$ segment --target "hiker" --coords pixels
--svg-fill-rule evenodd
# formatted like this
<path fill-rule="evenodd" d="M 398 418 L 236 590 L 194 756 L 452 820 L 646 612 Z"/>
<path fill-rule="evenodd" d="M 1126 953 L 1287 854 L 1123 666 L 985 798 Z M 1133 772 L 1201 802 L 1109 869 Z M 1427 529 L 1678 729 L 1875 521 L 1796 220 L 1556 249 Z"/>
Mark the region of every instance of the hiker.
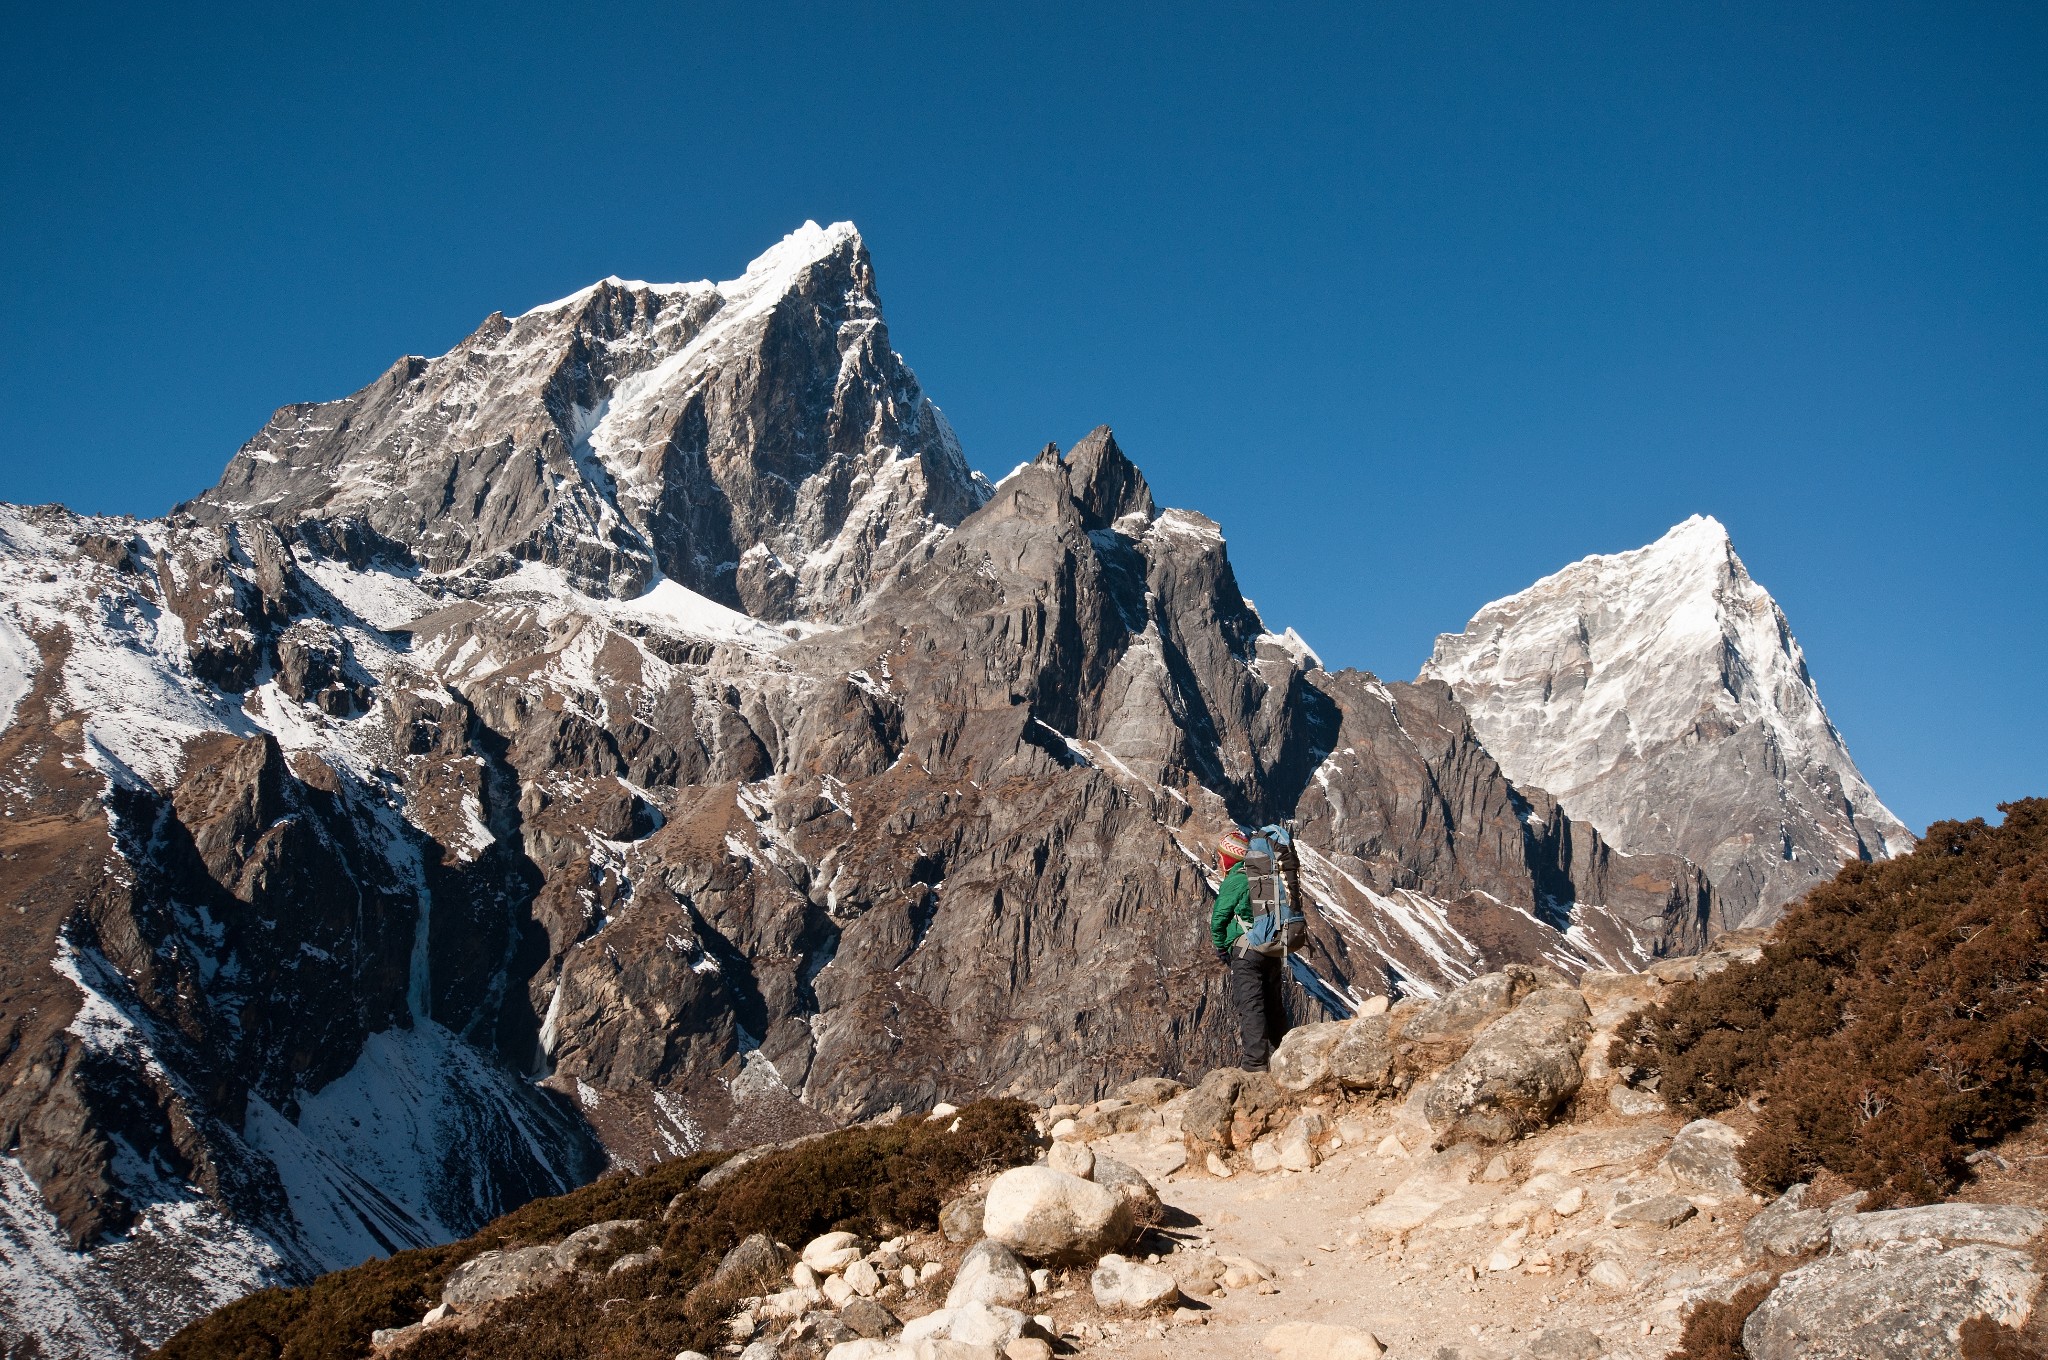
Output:
<path fill-rule="evenodd" d="M 1228 968 L 1228 994 L 1239 1021 L 1243 1070 L 1266 1071 L 1271 1053 L 1288 1027 L 1281 992 L 1283 962 L 1279 950 L 1256 946 L 1246 936 L 1256 915 L 1245 863 L 1250 849 L 1245 835 L 1233 827 L 1220 837 L 1216 847 L 1217 867 L 1224 875 L 1209 919 L 1211 940 L 1218 957 Z"/>

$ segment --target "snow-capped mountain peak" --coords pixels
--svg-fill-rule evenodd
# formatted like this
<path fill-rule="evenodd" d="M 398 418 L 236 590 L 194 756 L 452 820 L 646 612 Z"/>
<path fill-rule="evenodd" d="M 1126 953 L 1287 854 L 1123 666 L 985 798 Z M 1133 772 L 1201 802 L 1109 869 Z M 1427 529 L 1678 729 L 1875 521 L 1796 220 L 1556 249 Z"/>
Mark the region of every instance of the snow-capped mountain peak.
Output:
<path fill-rule="evenodd" d="M 1681 852 L 1710 871 L 1727 924 L 1774 917 L 1782 905 L 1850 859 L 1888 857 L 1911 847 L 1912 838 L 1863 780 L 1819 698 L 1802 651 L 1780 607 L 1747 572 L 1723 525 L 1711 516 L 1693 515 L 1644 549 L 1585 558 L 1479 611 L 1462 633 L 1441 635 L 1422 675 L 1451 685 L 1489 749 L 1516 782 L 1542 787 L 1630 852 Z"/>
<path fill-rule="evenodd" d="M 205 523 L 260 516 L 318 545 L 406 557 L 432 575 L 495 579 L 537 560 L 592 593 L 632 598 L 661 576 L 764 620 L 845 618 L 876 576 L 926 549 L 986 497 L 949 426 L 888 342 L 867 250 L 852 223 L 805 223 L 725 283 L 654 284 L 607 279 L 512 319 L 496 314 L 446 356 L 402 359 L 375 382 L 341 401 L 286 407 L 234 457 L 217 487 L 183 508 Z"/>

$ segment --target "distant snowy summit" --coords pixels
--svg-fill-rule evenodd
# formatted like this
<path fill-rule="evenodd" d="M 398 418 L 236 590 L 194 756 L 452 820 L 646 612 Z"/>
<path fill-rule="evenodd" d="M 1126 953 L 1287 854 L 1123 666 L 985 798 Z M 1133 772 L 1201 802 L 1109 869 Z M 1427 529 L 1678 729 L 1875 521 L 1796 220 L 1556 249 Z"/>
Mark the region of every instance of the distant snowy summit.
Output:
<path fill-rule="evenodd" d="M 1750 577 L 1720 522 L 1696 514 L 1647 547 L 1632 552 L 1591 556 L 1483 608 L 1461 633 L 1441 635 L 1421 677 L 1449 683 L 1490 753 L 1515 782 L 1547 790 L 1622 850 L 1681 853 L 1706 869 L 1716 887 L 1716 924 L 1731 927 L 1776 919 L 1785 904 L 1850 860 L 1886 858 L 1911 849 L 1913 838 L 1862 777 L 1825 709 L 1785 616 L 1768 592 Z"/>
<path fill-rule="evenodd" d="M 491 580 L 538 562 L 594 594 L 633 598 L 662 576 L 761 620 L 842 618 L 870 583 L 932 544 L 987 497 L 987 484 L 970 471 L 955 435 L 888 340 L 868 251 L 852 223 L 804 224 L 725 283 L 648 284 L 610 278 L 510 319 L 497 312 L 445 356 L 401 358 L 378 380 L 343 400 L 286 406 L 234 456 L 217 486 L 181 508 L 209 525 L 257 516 L 350 560 L 395 555 L 438 575 Z"/>

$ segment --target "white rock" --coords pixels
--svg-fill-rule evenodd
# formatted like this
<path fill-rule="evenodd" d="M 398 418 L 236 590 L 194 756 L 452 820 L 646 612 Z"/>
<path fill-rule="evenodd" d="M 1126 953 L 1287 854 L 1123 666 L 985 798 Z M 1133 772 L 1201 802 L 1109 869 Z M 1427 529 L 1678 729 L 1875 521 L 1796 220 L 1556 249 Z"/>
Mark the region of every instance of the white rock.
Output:
<path fill-rule="evenodd" d="M 1385 1013 L 1389 1007 L 1389 998 L 1384 995 L 1377 995 L 1367 999 L 1359 1008 L 1357 1012 L 1358 1018 L 1367 1018 Z"/>
<path fill-rule="evenodd" d="M 1050 1129 L 1050 1136 L 1055 1140 L 1075 1137 L 1079 1132 L 1079 1126 L 1073 1118 L 1064 1118 L 1055 1122 Z"/>
<path fill-rule="evenodd" d="M 1029 1271 L 1029 1277 L 1033 1292 L 1037 1294 L 1050 1293 L 1052 1286 L 1051 1272 L 1043 1267 Z"/>
<path fill-rule="evenodd" d="M 1282 1159 L 1277 1140 L 1273 1137 L 1269 1136 L 1255 1141 L 1248 1152 L 1253 1171 L 1260 1173 L 1268 1173 L 1281 1169 Z"/>
<path fill-rule="evenodd" d="M 925 1263 L 920 1269 L 918 1275 L 919 1282 L 928 1282 L 942 1272 L 943 1266 L 939 1263 L 934 1261 Z"/>
<path fill-rule="evenodd" d="M 853 1287 L 843 1275 L 834 1275 L 826 1278 L 821 1287 L 821 1292 L 835 1309 L 842 1308 L 854 1297 L 856 1292 Z"/>
<path fill-rule="evenodd" d="M 1091 1292 L 1098 1306 L 1107 1312 L 1140 1313 L 1171 1306 L 1178 1301 L 1179 1293 L 1177 1284 L 1171 1275 L 1150 1265 L 1133 1261 L 1114 1253 L 1102 1256 L 1090 1278 Z"/>
<path fill-rule="evenodd" d="M 880 1289 L 882 1281 L 879 1273 L 873 1265 L 865 1260 L 857 1260 L 845 1268 L 842 1277 L 855 1293 L 863 1297 L 871 1297 Z"/>
<path fill-rule="evenodd" d="M 1206 1155 L 1205 1166 L 1210 1174 L 1220 1179 L 1227 1179 L 1234 1173 L 1218 1152 L 1211 1151 Z"/>
<path fill-rule="evenodd" d="M 1263 1347 L 1281 1360 L 1379 1360 L 1385 1351 L 1373 1333 L 1364 1330 L 1327 1324 L 1285 1323 L 1271 1329 L 1263 1340 Z"/>
<path fill-rule="evenodd" d="M 1094 1166 L 1094 1154 L 1086 1144 L 1076 1139 L 1062 1139 L 1054 1142 L 1048 1153 L 1047 1162 L 1053 1169 L 1084 1180 L 1091 1176 Z"/>
<path fill-rule="evenodd" d="M 1409 1156 L 1408 1150 L 1399 1137 L 1390 1133 L 1381 1140 L 1375 1149 L 1375 1154 L 1380 1157 L 1390 1159 L 1401 1159 Z"/>
<path fill-rule="evenodd" d="M 2027 1206 L 1952 1202 L 1847 1216 L 1836 1221 L 1832 1230 L 1832 1244 L 1837 1252 L 1929 1238 L 1946 1243 L 1978 1242 L 2018 1247 L 2027 1245 L 2048 1230 L 2048 1212 Z"/>
<path fill-rule="evenodd" d="M 761 1319 L 778 1321 L 793 1319 L 817 1307 L 825 1298 L 820 1290 L 793 1288 L 763 1298 L 754 1310 Z"/>
<path fill-rule="evenodd" d="M 1043 1166 L 1028 1166 L 1005 1171 L 990 1185 L 984 1213 L 984 1233 L 1027 1257 L 1041 1260 L 1078 1259 L 1096 1256 L 1123 1246 L 1134 1228 L 1128 1201 L 1107 1188 Z"/>
<path fill-rule="evenodd" d="M 1587 1198 L 1585 1190 L 1581 1187 L 1573 1187 L 1558 1197 L 1552 1206 L 1552 1211 L 1560 1217 L 1570 1217 L 1577 1214 L 1584 1208 Z"/>
<path fill-rule="evenodd" d="M 902 1287 L 907 1291 L 915 1288 L 919 1281 L 919 1274 L 916 1267 L 906 1264 L 900 1268 L 898 1274 Z"/>
<path fill-rule="evenodd" d="M 971 1303 L 1000 1306 L 1012 1306 L 1024 1303 L 1033 1293 L 1032 1281 L 1024 1266 L 1009 1248 L 996 1240 L 985 1238 L 968 1251 L 960 1262 L 946 1300 L 946 1308 L 959 1308 Z"/>
<path fill-rule="evenodd" d="M 928 1122 L 936 1121 L 952 1117 L 958 1113 L 957 1107 L 949 1103 L 941 1102 L 933 1107 L 927 1116 Z"/>
<path fill-rule="evenodd" d="M 1607 1289 L 1619 1291 L 1631 1289 L 1635 1283 L 1629 1271 L 1619 1263 L 1610 1259 L 1602 1259 L 1594 1264 L 1588 1272 L 1588 1278 L 1595 1284 Z"/>
<path fill-rule="evenodd" d="M 800 1260 L 791 1267 L 791 1279 L 796 1287 L 814 1289 L 821 1285 L 821 1276 L 807 1264 Z"/>
<path fill-rule="evenodd" d="M 825 1234 L 808 1242 L 800 1254 L 802 1262 L 822 1276 L 837 1273 L 862 1256 L 856 1234 L 840 1231 Z"/>

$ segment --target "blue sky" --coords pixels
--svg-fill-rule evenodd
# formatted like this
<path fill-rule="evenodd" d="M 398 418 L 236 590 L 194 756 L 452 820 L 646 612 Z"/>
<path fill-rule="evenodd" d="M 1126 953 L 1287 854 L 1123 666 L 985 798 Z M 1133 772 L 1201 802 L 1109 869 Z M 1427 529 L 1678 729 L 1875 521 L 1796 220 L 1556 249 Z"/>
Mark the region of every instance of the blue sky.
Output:
<path fill-rule="evenodd" d="M 152 515 L 202 488 L 275 405 L 346 394 L 405 353 L 443 351 L 494 309 L 519 310 L 610 274 L 661 280 L 727 276 L 803 219 L 857 221 L 873 252 L 894 337 L 985 471 L 1108 422 L 1165 499 L 1222 520 L 1242 579 L 1273 626 L 1295 625 L 1328 660 L 1405 678 L 1482 604 L 1586 553 L 1638 547 L 1694 511 L 1715 514 L 1794 623 L 1833 716 L 1875 787 L 1912 826 L 2048 790 L 2048 605 L 2048 10 L 1946 4 L 1167 6 L 332 5 L 19 9 L 0 60 L 0 399 L 0 498 Z"/>

